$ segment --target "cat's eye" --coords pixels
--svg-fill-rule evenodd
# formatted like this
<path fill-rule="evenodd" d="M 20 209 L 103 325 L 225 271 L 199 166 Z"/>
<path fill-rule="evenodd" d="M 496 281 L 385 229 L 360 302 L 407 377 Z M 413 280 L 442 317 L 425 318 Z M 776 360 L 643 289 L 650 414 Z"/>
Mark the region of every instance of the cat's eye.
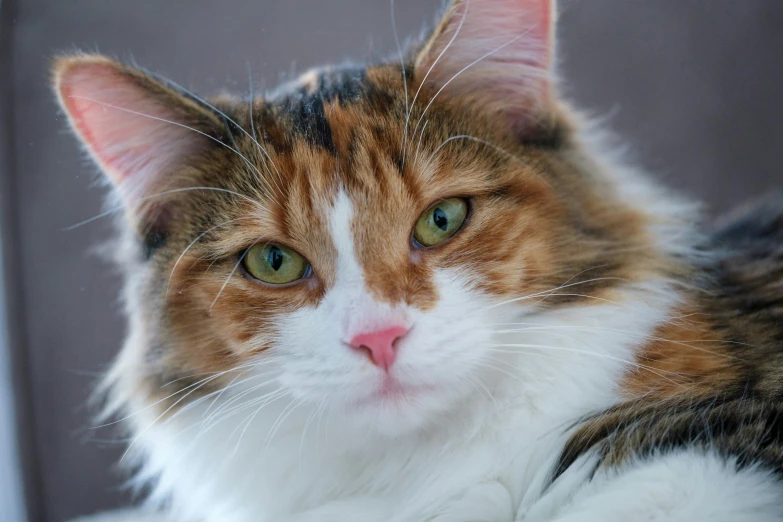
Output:
<path fill-rule="evenodd" d="M 423 213 L 416 224 L 414 230 L 414 238 L 417 244 L 423 247 L 434 246 L 443 242 L 455 234 L 462 226 L 466 219 L 468 212 L 468 202 L 462 198 L 449 198 L 437 202 Z"/>
<path fill-rule="evenodd" d="M 311 268 L 305 258 L 296 252 L 284 246 L 276 244 L 260 244 L 250 247 L 244 254 L 242 260 L 243 265 L 248 274 L 261 281 L 270 284 L 287 284 L 306 277 Z"/>

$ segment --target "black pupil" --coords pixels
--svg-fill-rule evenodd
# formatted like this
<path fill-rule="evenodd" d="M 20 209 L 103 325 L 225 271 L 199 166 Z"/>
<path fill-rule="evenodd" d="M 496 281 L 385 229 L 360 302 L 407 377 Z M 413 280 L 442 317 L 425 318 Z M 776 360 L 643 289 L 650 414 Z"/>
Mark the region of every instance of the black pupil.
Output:
<path fill-rule="evenodd" d="M 284 260 L 284 257 L 281 251 L 278 247 L 273 247 L 269 249 L 268 257 L 268 261 L 271 267 L 276 271 L 278 271 L 282 265 Z"/>
<path fill-rule="evenodd" d="M 435 225 L 443 231 L 446 231 L 448 226 L 448 219 L 445 213 L 440 208 L 436 208 L 433 212 L 433 221 Z"/>

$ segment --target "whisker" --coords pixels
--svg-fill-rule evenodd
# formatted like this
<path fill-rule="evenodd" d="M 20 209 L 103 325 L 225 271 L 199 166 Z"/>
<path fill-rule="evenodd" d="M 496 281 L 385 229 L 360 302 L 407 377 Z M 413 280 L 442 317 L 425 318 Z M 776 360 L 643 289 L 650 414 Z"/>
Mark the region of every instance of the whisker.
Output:
<path fill-rule="evenodd" d="M 269 385 L 277 380 L 277 377 L 276 377 L 242 391 L 224 403 L 222 404 L 211 413 L 206 412 L 201 416 L 205 417 L 202 424 L 206 424 L 223 414 L 235 411 L 237 409 L 241 409 L 244 405 L 255 402 L 260 398 L 258 397 L 250 399 L 235 406 L 230 406 L 234 403 L 240 401 L 245 397 Z M 266 376 L 275 372 L 267 372 L 261 375 Z M 264 397 L 265 395 L 260 396 Z"/>
<path fill-rule="evenodd" d="M 436 65 L 451 46 L 459 34 L 465 21 L 469 7 L 469 0 L 465 0 L 465 7 L 460 21 L 456 29 L 454 34 L 447 44 L 431 65 L 421 81 L 414 96 L 413 100 L 411 103 L 411 110 L 412 110 L 423 86 L 424 86 L 428 77 Z M 410 111 L 409 111 L 405 121 L 404 134 L 407 138 L 407 131 L 408 133 Z M 414 136 L 415 134 L 415 128 L 414 130 Z"/>
<path fill-rule="evenodd" d="M 211 311 L 231 279 L 232 278 L 242 262 L 248 251 L 259 243 L 259 239 L 248 248 L 243 251 L 238 260 L 231 271 L 221 287 L 215 298 L 211 304 L 209 310 Z"/>
<path fill-rule="evenodd" d="M 486 367 L 498 372 L 502 373 L 508 376 L 521 383 L 525 384 L 519 376 L 511 374 L 511 373 L 503 369 L 482 361 L 480 361 L 475 363 L 476 365 Z M 492 359 L 497 362 L 506 363 L 504 362 L 496 359 Z"/>
<path fill-rule="evenodd" d="M 179 263 L 191 248 L 206 235 L 216 229 L 237 221 L 251 219 L 253 219 L 248 217 L 241 218 L 237 218 L 226 221 L 210 228 L 196 237 L 179 256 L 172 268 L 168 280 L 165 293 L 165 297 L 168 298 L 169 291 L 174 273 Z"/>
<path fill-rule="evenodd" d="M 255 418 L 263 409 L 265 407 L 278 399 L 286 395 L 284 394 L 271 401 L 264 404 L 253 412 L 245 424 L 241 432 L 234 450 L 234 455 L 238 451 L 245 434 Z M 275 429 L 278 422 L 287 418 L 286 412 L 291 408 L 290 411 L 293 411 L 297 406 L 303 402 L 301 399 L 298 403 L 291 403 L 287 404 L 282 413 L 281 413 L 270 431 Z M 292 409 L 291 404 L 297 404 Z M 229 438 L 230 441 L 231 436 Z M 265 448 L 266 450 L 266 443 Z"/>
<path fill-rule="evenodd" d="M 93 427 L 90 429 L 98 429 L 120 423 L 153 407 L 193 387 L 214 379 L 231 372 L 252 365 L 250 364 L 245 364 L 220 372 L 210 374 L 210 377 L 200 380 L 150 404 L 141 409 L 134 412 L 114 421 Z"/>
<path fill-rule="evenodd" d="M 468 380 L 472 385 L 477 386 L 486 393 L 492 402 L 496 410 L 498 406 L 494 396 L 486 386 L 480 378 L 474 379 L 467 375 L 463 375 L 464 379 Z"/>
<path fill-rule="evenodd" d="M 225 420 L 241 412 L 251 408 L 261 403 L 260 409 L 289 393 L 285 388 L 279 388 L 278 389 L 251 400 L 247 401 L 216 417 L 209 423 L 206 421 L 193 424 L 183 431 L 198 427 L 199 429 L 196 440 L 218 425 Z M 227 443 L 244 424 L 247 418 L 239 423 L 227 440 Z"/>
<path fill-rule="evenodd" d="M 200 388 L 212 380 L 216 379 L 219 376 L 213 376 L 198 386 L 190 390 L 171 405 L 165 410 L 140 432 L 136 436 L 132 442 L 129 445 L 119 460 L 119 462 L 122 462 L 136 442 L 174 407 Z"/>
<path fill-rule="evenodd" d="M 519 157 L 509 152 L 503 148 L 493 143 L 471 135 L 461 134 L 463 135 L 458 135 L 452 136 L 442 142 L 433 152 L 428 159 L 426 163 L 431 163 L 434 157 L 444 146 L 453 141 L 460 139 L 464 139 L 476 142 L 491 148 L 507 156 L 519 164 L 524 166 L 529 165 Z"/>
<path fill-rule="evenodd" d="M 516 353 L 512 350 L 498 350 L 493 348 L 500 348 L 507 347 L 512 348 L 516 347 L 540 349 L 549 350 L 562 351 L 594 356 L 616 361 L 635 367 L 646 370 L 668 380 L 673 383 L 677 382 L 667 378 L 663 374 L 668 374 L 683 378 L 688 378 L 687 376 L 680 373 L 657 369 L 631 361 L 606 354 L 573 348 L 534 344 L 525 344 L 499 343 L 486 345 L 486 347 L 498 352 L 505 353 Z"/>
<path fill-rule="evenodd" d="M 430 100 L 421 115 L 414 129 L 414 135 L 424 116 L 432 104 L 439 95 L 447 86 L 464 72 L 473 66 L 515 42 L 529 33 L 536 26 L 534 26 L 498 47 L 480 57 L 464 67 L 460 70 L 446 82 L 441 87 Z"/>
<path fill-rule="evenodd" d="M 401 69 L 404 86 L 406 114 L 406 121 L 408 120 L 410 108 L 408 104 L 408 92 L 405 62 L 396 25 L 396 19 L 394 5 L 394 0 L 390 0 L 391 22 L 396 45 L 400 58 Z M 406 142 L 407 135 L 403 132 L 403 141 L 402 145 L 403 153 L 402 165 L 404 170 Z"/>
<path fill-rule="evenodd" d="M 424 132 L 429 121 L 429 118 L 422 127 L 422 129 L 420 132 L 417 146 L 416 151 L 414 158 L 414 164 L 418 163 L 421 145 Z M 430 158 L 429 162 L 433 158 Z"/>
<path fill-rule="evenodd" d="M 318 415 L 318 419 L 316 429 L 316 451 L 320 450 L 320 443 L 321 423 L 326 406 L 326 401 L 324 400 L 321 407 Z"/>
<path fill-rule="evenodd" d="M 150 73 L 156 78 L 183 92 L 220 115 L 238 128 L 249 138 L 253 141 L 258 148 L 266 157 L 270 162 L 275 170 L 279 178 L 282 180 L 280 173 L 271 157 L 263 146 L 241 126 L 232 119 L 226 114 L 215 106 L 186 88 L 169 79 L 154 73 Z"/>
<path fill-rule="evenodd" d="M 210 406 L 227 390 L 236 386 L 239 386 L 261 376 L 262 375 L 254 375 L 238 381 L 237 380 L 240 376 L 248 372 L 250 370 L 246 370 L 233 378 L 231 382 L 227 385 L 218 390 L 209 393 L 183 406 L 176 412 L 171 415 L 165 422 L 169 422 L 188 411 L 195 408 L 205 401 L 216 395 Z"/>
<path fill-rule="evenodd" d="M 217 187 L 207 187 L 200 186 L 196 187 L 189 187 L 167 190 L 139 198 L 138 201 L 144 201 L 155 198 L 176 193 L 200 190 L 212 191 L 229 194 L 245 200 L 262 210 L 267 210 L 259 202 L 252 199 L 247 196 L 234 191 Z M 123 205 L 102 212 L 97 215 L 62 229 L 64 231 L 70 231 L 117 212 L 124 210 L 127 206 Z"/>
<path fill-rule="evenodd" d="M 262 452 L 264 455 L 266 453 L 274 438 L 274 437 L 280 429 L 287 418 L 300 406 L 306 402 L 304 399 L 299 399 L 298 401 L 289 403 L 272 426 L 266 438 Z"/>
<path fill-rule="evenodd" d="M 86 100 L 103 106 L 122 111 L 139 116 L 174 125 L 194 132 L 208 138 L 232 151 L 249 164 L 247 158 L 234 148 L 224 143 L 217 138 L 197 129 L 188 126 L 178 122 L 154 116 L 130 109 L 111 104 L 87 97 L 72 95 L 69 98 Z M 236 123 L 223 113 L 215 109 L 220 114 L 240 128 Z M 251 167 L 263 178 L 263 176 L 260 171 L 254 166 Z"/>
<path fill-rule="evenodd" d="M 255 99 L 254 96 L 254 84 L 252 76 L 251 66 L 249 61 L 246 62 L 247 67 L 249 90 L 249 102 L 248 107 L 249 113 L 249 117 L 253 139 L 257 141 L 257 136 L 253 116 L 253 107 Z"/>
<path fill-rule="evenodd" d="M 541 325 L 534 323 L 496 323 L 495 325 L 503 326 L 526 325 L 533 325 L 518 329 L 497 330 L 495 333 L 512 333 L 532 331 L 539 331 L 548 332 L 549 330 L 560 329 L 598 331 L 606 331 L 625 334 L 636 337 L 638 332 L 627 330 L 606 327 L 594 326 L 568 325 Z M 702 348 L 690 345 L 689 343 L 706 343 L 717 342 L 721 343 L 745 345 L 747 344 L 733 341 L 728 341 L 720 339 L 695 339 L 687 342 L 674 340 L 656 336 L 644 335 L 643 340 L 666 342 L 705 352 L 709 354 L 736 360 L 743 360 L 742 358 L 729 354 L 725 354 Z"/>
<path fill-rule="evenodd" d="M 237 385 L 243 384 L 255 378 L 264 376 L 269 375 L 270 372 L 254 375 L 238 382 L 235 381 L 245 373 L 251 370 L 246 370 L 233 378 L 227 385 L 216 392 L 217 394 L 203 413 L 201 417 L 206 417 L 214 406 L 220 399 L 226 391 Z"/>
<path fill-rule="evenodd" d="M 226 120 L 224 120 L 224 126 L 234 148 L 239 150 L 239 147 L 230 126 Z M 259 171 L 244 155 L 242 158 L 245 164 L 252 170 Z M 270 178 L 273 182 L 278 191 L 278 195 L 283 196 L 282 190 L 275 180 L 270 171 Z M 272 196 L 265 184 L 262 188 L 266 197 L 272 199 Z M 269 169 L 265 161 L 261 157 L 264 168 L 269 172 Z M 260 174 L 259 172 L 259 179 L 263 179 Z M 234 125 L 238 125 L 234 123 Z M 241 130 L 245 130 L 240 128 Z"/>
<path fill-rule="evenodd" d="M 554 295 L 559 296 L 577 296 L 590 298 L 594 297 L 596 299 L 619 305 L 622 304 L 610 300 L 596 297 L 579 294 L 554 294 L 559 290 L 592 282 L 607 280 L 616 280 L 623 281 L 626 279 L 614 277 L 600 277 L 569 284 L 561 285 L 552 289 L 531 294 L 511 299 L 490 305 L 476 312 L 479 312 L 520 301 L 536 298 L 537 297 Z"/>
<path fill-rule="evenodd" d="M 300 470 L 303 460 L 303 453 L 304 443 L 309 427 L 314 420 L 325 403 L 326 399 L 324 398 L 320 402 L 318 407 L 314 408 L 308 417 L 304 425 L 300 441 L 299 450 L 299 460 Z"/>

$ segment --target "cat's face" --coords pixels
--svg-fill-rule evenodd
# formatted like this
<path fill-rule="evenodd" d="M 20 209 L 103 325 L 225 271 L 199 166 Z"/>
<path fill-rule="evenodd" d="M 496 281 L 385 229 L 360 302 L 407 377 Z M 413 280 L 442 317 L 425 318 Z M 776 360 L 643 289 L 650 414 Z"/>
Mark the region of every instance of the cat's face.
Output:
<path fill-rule="evenodd" d="M 549 73 L 552 7 L 549 2 L 476 2 L 454 4 L 429 42 L 404 67 L 388 63 L 367 68 L 316 71 L 252 104 L 227 98 L 206 103 L 142 73 L 98 57 L 74 56 L 58 61 L 56 83 L 60 99 L 89 151 L 114 182 L 127 210 L 125 224 L 133 254 L 122 262 L 129 276 L 129 300 L 139 341 L 125 349 L 144 351 L 133 371 L 152 397 L 171 379 L 199 390 L 190 401 L 232 385 L 235 392 L 266 381 L 257 391 L 341 413 L 347 421 L 393 433 L 420 428 L 470 395 L 506 377 L 500 330 L 532 313 L 541 313 L 611 292 L 612 280 L 633 278 L 639 265 L 640 217 L 617 202 L 592 172 L 555 100 Z M 560 286 L 579 284 L 579 292 L 556 292 Z"/>

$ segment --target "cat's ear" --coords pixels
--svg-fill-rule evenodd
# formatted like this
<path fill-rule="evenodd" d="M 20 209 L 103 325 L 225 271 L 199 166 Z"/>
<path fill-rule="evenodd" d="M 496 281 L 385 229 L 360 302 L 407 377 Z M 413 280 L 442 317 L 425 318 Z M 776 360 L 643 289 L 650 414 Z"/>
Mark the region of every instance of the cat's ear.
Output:
<path fill-rule="evenodd" d="M 439 96 L 459 96 L 467 102 L 476 102 L 483 109 L 498 113 L 508 119 L 515 131 L 524 133 L 527 127 L 546 119 L 553 100 L 553 69 L 555 10 L 555 0 L 453 0 L 433 34 L 416 57 L 415 77 L 432 96 L 440 91 Z"/>
<path fill-rule="evenodd" d="M 189 98 L 138 70 L 118 63 L 104 57 L 92 55 L 78 55 L 58 58 L 54 65 L 53 83 L 59 101 L 72 127 L 94 160 L 118 189 L 125 204 L 137 219 L 153 218 L 143 215 L 161 207 L 154 200 L 156 194 L 192 183 L 186 179 L 190 167 L 199 156 L 213 144 L 206 135 L 220 123 L 213 114 Z"/>

